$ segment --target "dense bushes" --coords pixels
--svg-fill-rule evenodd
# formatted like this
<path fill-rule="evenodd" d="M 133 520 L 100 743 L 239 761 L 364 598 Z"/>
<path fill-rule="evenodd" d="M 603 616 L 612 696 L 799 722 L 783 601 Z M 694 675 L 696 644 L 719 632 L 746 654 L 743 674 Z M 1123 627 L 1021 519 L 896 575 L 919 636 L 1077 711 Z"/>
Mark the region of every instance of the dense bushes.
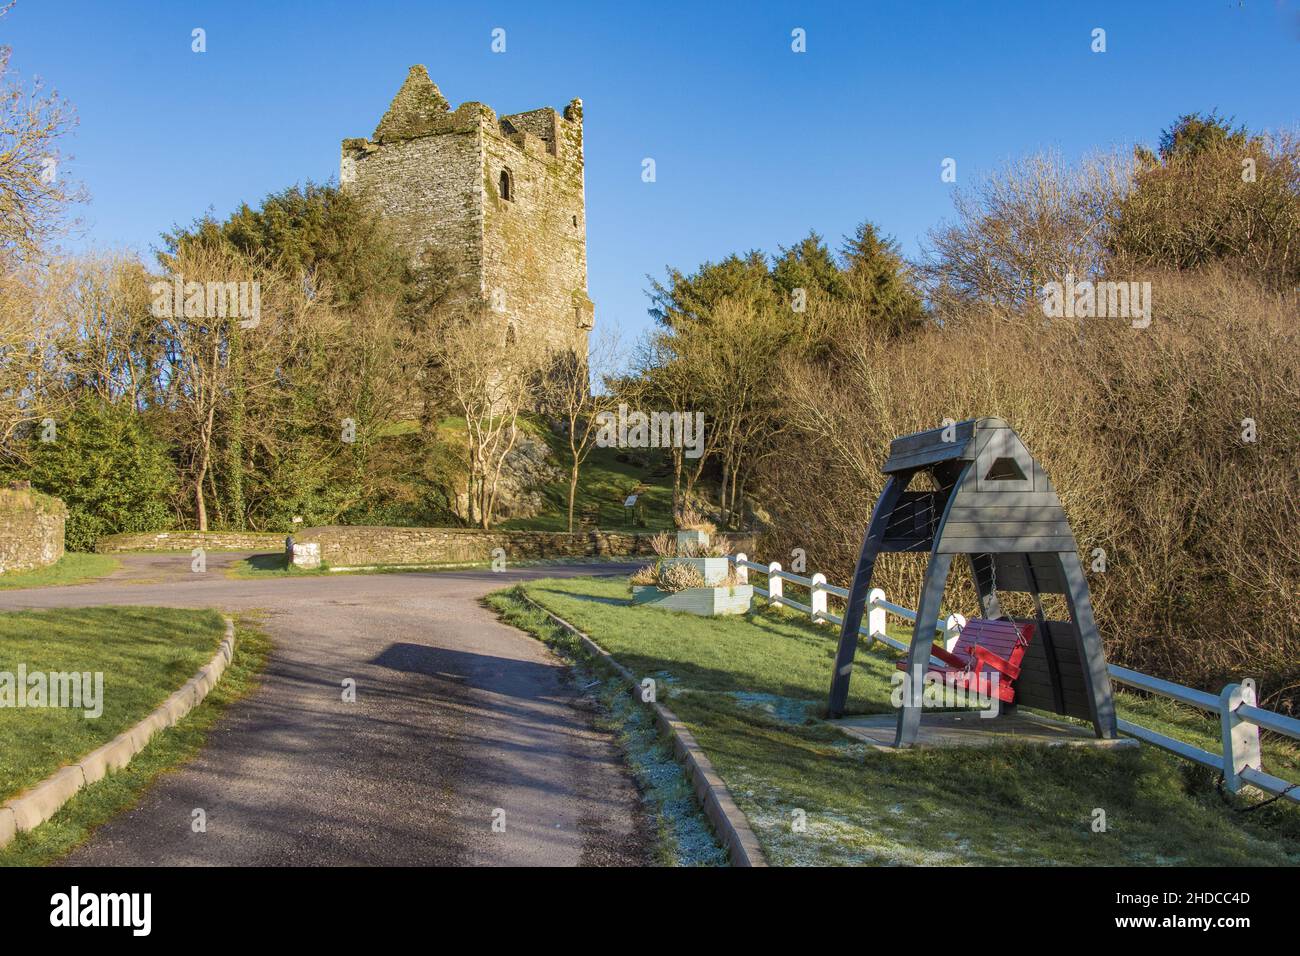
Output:
<path fill-rule="evenodd" d="M 313 524 L 372 519 L 457 523 L 454 468 L 429 474 L 428 462 L 446 463 L 436 429 L 443 416 L 434 329 L 452 312 L 453 269 L 431 251 L 412 266 L 376 212 L 336 188 L 307 185 L 268 196 L 257 210 L 246 206 L 223 222 L 205 217 L 166 236 L 156 274 L 131 255 L 50 256 L 39 264 L 0 269 L 0 467 L 10 478 L 27 479 L 70 500 L 69 546 L 88 547 L 97 534 L 174 525 L 220 530 L 290 530 L 296 517 Z M 45 418 L 55 422 L 61 440 L 50 448 L 29 438 Z M 137 452 L 152 463 L 138 475 L 123 464 Z M 123 448 L 92 447 L 101 424 L 105 441 L 123 441 Z M 155 483 L 152 465 L 165 465 L 170 480 Z M 230 289 L 230 302 L 213 292 Z M 183 307 L 172 295 L 183 288 Z"/>
<path fill-rule="evenodd" d="M 70 551 L 92 551 L 99 536 L 123 532 L 150 532 L 168 528 L 173 518 L 169 504 L 175 483 L 175 469 L 166 449 L 130 410 L 87 398 L 78 403 L 64 422 L 58 423 L 51 442 L 42 441 L 43 429 L 34 429 L 28 439 L 30 466 L 22 471 L 37 490 L 62 498 L 68 509 L 65 544 Z"/>
<path fill-rule="evenodd" d="M 696 375 L 682 392 L 701 409 L 726 408 L 743 395 L 747 414 L 738 451 L 713 438 L 699 484 L 740 473 L 762 524 L 761 559 L 785 561 L 796 547 L 833 581 L 848 581 L 883 477 L 879 472 L 891 438 L 956 420 L 994 415 L 1010 421 L 1051 474 L 1090 569 L 1099 548 L 1106 561 L 1089 575 L 1101 631 L 1113 660 L 1215 691 L 1227 680 L 1255 676 L 1268 703 L 1294 709 L 1300 702 L 1300 474 L 1300 301 L 1300 147 L 1292 137 L 1251 135 L 1216 117 L 1189 116 L 1165 131 L 1157 152 L 1139 149 L 1133 157 L 1094 156 L 1073 167 L 1054 154 L 1026 157 L 957 194 L 954 219 L 931 232 L 929 251 L 913 273 L 885 247 L 866 256 L 894 287 L 917 276 L 928 307 L 924 324 L 901 322 L 862 295 L 845 296 L 851 262 L 831 276 L 824 247 L 807 240 L 772 262 L 764 289 L 761 257 L 732 258 L 657 288 L 657 316 L 666 327 L 649 377 L 663 376 L 731 343 L 779 338 L 779 348 L 742 350 L 765 359 L 746 391 Z M 1046 286 L 1071 280 L 1150 282 L 1151 314 L 1108 318 L 1050 318 L 1043 309 Z M 925 555 L 888 555 L 877 566 L 877 582 L 904 605 L 917 602 Z M 964 564 L 957 563 L 944 607 L 971 614 L 977 606 Z M 806 311 L 794 312 L 789 294 L 800 283 L 809 286 Z M 732 429 L 725 415 L 709 415 L 714 431 Z"/>
<path fill-rule="evenodd" d="M 1040 314 L 1011 319 L 974 319 L 891 346 L 869 339 L 844 343 L 849 362 L 834 377 L 810 362 L 787 367 L 783 388 L 788 397 L 782 452 L 763 469 L 761 488 L 773 522 L 761 554 L 775 560 L 801 546 L 812 566 L 839 582 L 849 580 L 872 505 L 883 483 L 879 470 L 891 437 L 970 417 L 995 415 L 1010 421 L 1046 468 L 1062 499 L 1088 566 L 1093 548 L 1105 549 L 1106 571 L 1089 575 L 1101 629 L 1114 660 L 1211 688 L 1244 675 L 1259 678 L 1267 699 L 1293 699 L 1300 680 L 1300 541 L 1300 488 L 1296 468 L 1300 421 L 1295 369 L 1300 363 L 1300 335 L 1294 308 L 1250 284 L 1215 275 L 1166 274 L 1154 280 L 1155 321 L 1145 330 L 1114 320 L 1045 325 Z M 915 606 L 925 561 L 920 555 L 887 555 L 878 563 L 876 580 L 896 601 Z M 956 565 L 944 606 L 971 615 L 977 606 L 964 565 Z M 1256 422 L 1257 441 L 1243 441 L 1244 418 Z"/>

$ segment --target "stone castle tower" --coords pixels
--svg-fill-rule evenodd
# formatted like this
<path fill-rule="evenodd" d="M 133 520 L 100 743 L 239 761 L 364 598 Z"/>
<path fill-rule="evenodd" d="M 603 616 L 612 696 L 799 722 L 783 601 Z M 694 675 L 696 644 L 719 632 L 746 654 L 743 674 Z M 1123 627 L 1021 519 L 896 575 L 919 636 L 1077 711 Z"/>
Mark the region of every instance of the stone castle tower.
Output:
<path fill-rule="evenodd" d="M 582 104 L 575 98 L 560 115 L 549 107 L 501 117 L 483 103 L 466 102 L 453 111 L 422 65 L 413 67 L 370 139 L 343 139 L 340 172 L 341 187 L 360 190 L 386 217 L 413 256 L 429 245 L 451 255 L 469 288 L 477 291 L 486 307 L 504 316 L 504 324 L 519 334 L 538 334 L 554 348 L 572 347 L 585 357 L 594 311 L 587 287 Z"/>

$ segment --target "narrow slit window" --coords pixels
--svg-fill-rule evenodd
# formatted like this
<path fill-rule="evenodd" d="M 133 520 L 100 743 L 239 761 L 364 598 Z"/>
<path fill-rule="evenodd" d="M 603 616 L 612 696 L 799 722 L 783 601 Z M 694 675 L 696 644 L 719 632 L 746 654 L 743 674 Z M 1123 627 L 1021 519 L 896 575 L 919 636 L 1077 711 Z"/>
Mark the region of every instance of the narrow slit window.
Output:
<path fill-rule="evenodd" d="M 511 202 L 514 198 L 511 177 L 508 170 L 503 169 L 500 173 L 499 178 L 499 192 L 501 199 Z"/>

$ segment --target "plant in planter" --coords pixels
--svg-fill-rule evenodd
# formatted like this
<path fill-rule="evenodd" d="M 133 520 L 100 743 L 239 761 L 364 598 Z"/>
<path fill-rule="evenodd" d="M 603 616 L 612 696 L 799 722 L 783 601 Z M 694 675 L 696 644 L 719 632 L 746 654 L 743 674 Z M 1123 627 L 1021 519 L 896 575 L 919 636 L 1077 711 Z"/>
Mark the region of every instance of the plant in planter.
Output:
<path fill-rule="evenodd" d="M 677 535 L 677 544 L 679 548 L 687 547 L 700 548 L 707 547 L 711 536 L 716 532 L 716 526 L 693 508 L 687 507 L 677 519 L 678 528 Z"/>
<path fill-rule="evenodd" d="M 658 557 L 656 563 L 640 569 L 630 577 L 633 604 L 646 604 L 703 615 L 746 613 L 752 600 L 752 587 L 742 583 L 727 558 L 729 547 L 724 543 L 711 545 L 705 532 L 703 542 L 681 541 L 680 537 L 676 540 L 666 534 L 655 535 L 650 542 Z"/>

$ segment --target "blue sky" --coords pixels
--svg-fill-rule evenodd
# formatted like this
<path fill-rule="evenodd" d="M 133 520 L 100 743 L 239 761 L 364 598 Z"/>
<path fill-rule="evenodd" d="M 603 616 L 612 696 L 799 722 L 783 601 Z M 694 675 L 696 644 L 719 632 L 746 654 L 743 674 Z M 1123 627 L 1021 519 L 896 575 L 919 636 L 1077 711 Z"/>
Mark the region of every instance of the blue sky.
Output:
<path fill-rule="evenodd" d="M 863 219 L 874 220 L 914 255 L 929 228 L 949 214 L 952 186 L 940 180 L 941 161 L 956 158 L 958 186 L 1008 158 L 1048 146 L 1074 158 L 1096 146 L 1148 142 L 1180 113 L 1215 108 L 1252 128 L 1300 126 L 1300 0 L 1068 2 L 645 3 L 633 4 L 350 2 L 77 2 L 22 0 L 0 27 L 23 76 L 40 75 L 73 103 L 80 117 L 68 168 L 91 192 L 79 245 L 150 250 L 162 230 L 213 209 L 218 215 L 295 182 L 336 177 L 341 138 L 370 134 L 412 63 L 423 63 L 453 105 L 477 99 L 506 114 L 583 98 L 586 124 L 589 282 L 598 322 L 619 325 L 630 338 L 648 327 L 645 276 L 756 247 L 771 252 L 815 229 L 835 245 Z M 207 53 L 191 53 L 191 29 L 207 31 Z M 806 30 L 807 53 L 791 52 L 791 30 Z M 506 53 L 491 53 L 491 31 L 506 30 Z M 1106 53 L 1090 51 L 1095 27 L 1106 29 Z M 641 182 L 645 157 L 656 160 L 657 182 Z"/>

